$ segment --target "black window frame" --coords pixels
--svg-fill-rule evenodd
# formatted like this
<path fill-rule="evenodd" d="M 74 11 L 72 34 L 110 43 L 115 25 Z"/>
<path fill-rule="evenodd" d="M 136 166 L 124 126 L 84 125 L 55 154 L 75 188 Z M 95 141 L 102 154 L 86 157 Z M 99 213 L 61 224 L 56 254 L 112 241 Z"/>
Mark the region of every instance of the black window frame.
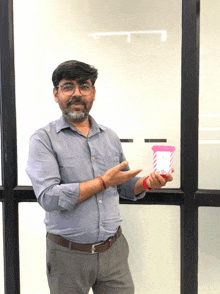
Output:
<path fill-rule="evenodd" d="M 198 294 L 198 208 L 204 206 L 211 206 L 220 207 L 220 190 L 204 190 L 198 189 L 198 135 L 199 113 L 199 48 L 200 26 L 200 0 L 182 0 L 182 56 L 181 79 L 181 189 L 164 189 L 151 192 L 146 192 L 145 198 L 137 202 L 132 202 L 120 198 L 120 204 L 145 205 L 175 205 L 180 206 L 181 210 L 181 294 Z M 4 268 L 5 294 L 20 293 L 19 247 L 19 219 L 18 210 L 20 202 L 36 202 L 36 198 L 31 186 L 18 186 L 17 181 L 17 149 L 16 126 L 15 85 L 14 52 L 13 15 L 13 0 L 0 0 L 0 96 L 1 104 L 0 108 L 1 114 L 1 145 L 2 185 L 0 188 L 0 199 L 2 205 Z"/>

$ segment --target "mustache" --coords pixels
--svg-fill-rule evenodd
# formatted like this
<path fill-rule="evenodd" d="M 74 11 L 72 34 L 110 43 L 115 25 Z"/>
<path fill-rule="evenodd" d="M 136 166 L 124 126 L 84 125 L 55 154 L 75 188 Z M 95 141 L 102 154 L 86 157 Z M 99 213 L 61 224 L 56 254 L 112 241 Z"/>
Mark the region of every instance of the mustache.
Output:
<path fill-rule="evenodd" d="M 80 103 L 85 106 L 86 106 L 86 104 L 85 100 L 84 100 L 79 96 L 75 96 L 73 97 L 67 101 L 66 105 L 67 105 L 68 108 L 71 104 L 77 103 Z"/>

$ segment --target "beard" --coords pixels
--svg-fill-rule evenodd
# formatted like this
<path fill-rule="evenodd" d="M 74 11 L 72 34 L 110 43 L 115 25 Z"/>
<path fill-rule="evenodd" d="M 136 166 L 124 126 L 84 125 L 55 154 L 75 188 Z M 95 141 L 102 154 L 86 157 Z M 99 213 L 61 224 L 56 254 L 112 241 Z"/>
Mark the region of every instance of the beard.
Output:
<path fill-rule="evenodd" d="M 70 121 L 72 122 L 76 122 L 79 123 L 85 121 L 89 114 L 89 113 L 84 110 L 78 113 L 67 110 L 65 111 L 63 111 L 64 116 Z"/>
<path fill-rule="evenodd" d="M 91 105 L 88 105 L 86 101 L 80 97 L 75 96 L 68 100 L 66 104 L 66 108 L 65 109 L 61 109 L 64 116 L 70 121 L 74 123 L 80 123 L 84 121 L 85 121 L 89 114 L 89 112 L 92 106 L 92 102 Z M 81 103 L 79 104 L 82 105 L 83 105 L 83 110 L 79 111 L 81 110 L 74 111 L 70 109 L 71 105 L 76 103 Z M 75 107 L 77 108 L 77 104 L 76 105 Z"/>

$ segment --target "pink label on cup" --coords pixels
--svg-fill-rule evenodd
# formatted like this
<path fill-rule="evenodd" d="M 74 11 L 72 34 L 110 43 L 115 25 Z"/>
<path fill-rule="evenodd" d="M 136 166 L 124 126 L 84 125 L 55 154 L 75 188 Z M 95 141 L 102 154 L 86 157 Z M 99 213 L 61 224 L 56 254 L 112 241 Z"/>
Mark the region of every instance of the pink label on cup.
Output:
<path fill-rule="evenodd" d="M 168 173 L 172 173 L 173 155 L 174 155 L 175 147 L 173 146 L 160 145 L 156 145 L 152 147 L 153 153 L 153 159 L 154 173 L 164 174 Z"/>

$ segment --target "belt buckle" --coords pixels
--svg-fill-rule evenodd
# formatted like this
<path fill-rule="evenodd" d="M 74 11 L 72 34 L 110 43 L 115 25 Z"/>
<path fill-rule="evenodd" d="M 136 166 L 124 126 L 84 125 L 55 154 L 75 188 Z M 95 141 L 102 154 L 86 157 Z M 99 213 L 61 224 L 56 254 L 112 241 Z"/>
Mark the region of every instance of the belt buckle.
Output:
<path fill-rule="evenodd" d="M 101 243 L 92 244 L 91 254 L 92 252 L 92 254 L 97 253 L 99 252 L 95 252 L 95 246 L 97 246 L 103 244 L 103 242 L 99 242 Z"/>

